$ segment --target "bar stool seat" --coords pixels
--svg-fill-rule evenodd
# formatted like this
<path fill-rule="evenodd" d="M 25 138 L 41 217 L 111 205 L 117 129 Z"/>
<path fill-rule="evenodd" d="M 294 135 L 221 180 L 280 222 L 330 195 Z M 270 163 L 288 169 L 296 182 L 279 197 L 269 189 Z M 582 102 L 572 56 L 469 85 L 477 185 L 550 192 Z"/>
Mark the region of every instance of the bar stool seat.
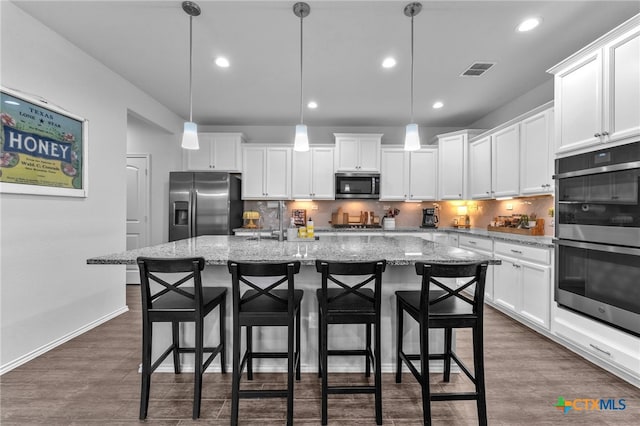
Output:
<path fill-rule="evenodd" d="M 380 315 L 382 274 L 386 266 L 386 260 L 367 262 L 337 262 L 316 260 L 316 270 L 322 274 L 322 287 L 316 290 L 318 305 L 320 329 L 318 337 L 319 357 L 319 374 L 322 378 L 322 395 L 321 412 L 322 424 L 326 425 L 328 421 L 328 394 L 354 394 L 371 393 L 375 395 L 375 404 L 376 424 L 382 424 L 381 338 Z M 371 363 L 374 363 L 374 386 L 328 386 L 328 359 L 330 355 L 351 356 L 365 356 L 365 376 L 370 377 Z M 328 324 L 365 324 L 366 343 L 364 349 L 328 349 Z M 375 333 L 374 345 L 372 351 L 372 326 Z M 363 287 L 372 282 L 374 289 Z"/>
<path fill-rule="evenodd" d="M 423 420 L 425 425 L 431 424 L 431 401 L 466 400 L 476 400 L 479 425 L 487 425 L 486 398 L 484 375 L 483 340 L 483 308 L 487 262 L 464 264 L 426 264 L 419 261 L 416 265 L 416 273 L 423 277 L 420 291 L 396 291 L 396 302 L 397 314 L 396 383 L 401 383 L 403 362 L 421 385 L 422 392 Z M 429 373 L 429 360 L 443 360 L 444 365 L 443 382 L 450 382 L 451 362 L 454 361 L 475 387 L 474 392 L 457 392 L 435 393 L 430 392 Z M 471 328 L 473 341 L 473 374 L 452 349 L 453 330 L 457 328 Z M 420 349 L 419 354 L 406 354 L 403 349 L 404 325 L 404 312 L 419 323 Z M 430 352 L 428 330 L 432 329 L 444 328 L 444 352 L 435 354 Z M 448 284 L 448 279 L 455 279 L 455 285 Z M 419 370 L 412 362 L 420 361 Z M 464 279 L 464 283 L 460 284 L 460 279 Z"/>
<path fill-rule="evenodd" d="M 139 418 L 143 420 L 147 417 L 150 389 L 151 375 L 169 354 L 173 354 L 174 373 L 181 373 L 180 354 L 187 353 L 194 353 L 194 394 L 192 418 L 197 419 L 200 413 L 203 373 L 218 354 L 220 357 L 222 373 L 226 373 L 225 350 L 225 335 L 226 299 L 227 289 L 223 287 L 208 287 L 202 286 L 201 272 L 204 268 L 205 262 L 203 257 L 185 258 L 160 258 L 138 257 L 137 261 L 140 271 L 143 320 L 143 339 L 140 412 Z M 152 332 L 154 322 L 172 322 L 172 343 L 153 363 L 152 356 Z M 214 347 L 204 347 L 204 318 L 217 307 L 219 307 L 219 344 Z M 193 322 L 195 326 L 195 347 L 181 347 L 180 341 L 179 323 Z M 209 357 L 203 361 L 203 353 L 210 353 Z M 191 282 L 192 286 L 183 285 Z"/>

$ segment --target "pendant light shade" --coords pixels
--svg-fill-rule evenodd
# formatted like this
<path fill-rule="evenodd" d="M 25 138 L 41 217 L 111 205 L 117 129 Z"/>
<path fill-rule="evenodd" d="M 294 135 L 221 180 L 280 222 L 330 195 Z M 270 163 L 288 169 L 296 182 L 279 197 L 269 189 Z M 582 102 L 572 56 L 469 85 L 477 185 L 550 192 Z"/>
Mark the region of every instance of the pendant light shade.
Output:
<path fill-rule="evenodd" d="M 405 138 L 404 149 L 408 151 L 412 151 L 420 149 L 420 141 L 419 134 L 418 125 L 414 123 L 406 125 L 406 133 Z"/>
<path fill-rule="evenodd" d="M 184 122 L 184 131 L 181 146 L 183 149 L 198 150 L 199 146 L 197 130 L 197 125 L 193 122 L 192 113 L 192 68 L 193 58 L 192 21 L 194 16 L 199 16 L 201 13 L 200 7 L 194 2 L 189 1 L 185 1 L 181 4 L 183 9 L 189 16 L 189 97 L 190 109 L 189 122 Z"/>
<path fill-rule="evenodd" d="M 411 18 L 411 91 L 411 124 L 406 125 L 406 133 L 405 137 L 404 150 L 408 151 L 412 151 L 420 149 L 420 142 L 418 125 L 414 121 L 413 107 L 414 77 L 414 16 L 420 12 L 422 7 L 421 3 L 415 2 L 407 5 L 404 9 L 404 14 Z"/>
<path fill-rule="evenodd" d="M 294 148 L 295 151 L 309 151 L 309 143 L 307 131 L 307 126 L 303 124 L 298 124 L 300 125 L 296 125 L 295 131 Z"/>
<path fill-rule="evenodd" d="M 294 3 L 293 11 L 296 16 L 300 18 L 300 124 L 296 125 L 295 132 L 294 147 L 294 151 L 309 151 L 309 143 L 307 131 L 307 126 L 303 124 L 303 18 L 309 15 L 310 11 L 310 6 L 306 3 L 302 2 Z"/>
<path fill-rule="evenodd" d="M 184 131 L 181 144 L 182 148 L 187 149 L 195 150 L 199 149 L 199 145 L 197 131 L 197 124 L 192 122 L 184 122 Z"/>

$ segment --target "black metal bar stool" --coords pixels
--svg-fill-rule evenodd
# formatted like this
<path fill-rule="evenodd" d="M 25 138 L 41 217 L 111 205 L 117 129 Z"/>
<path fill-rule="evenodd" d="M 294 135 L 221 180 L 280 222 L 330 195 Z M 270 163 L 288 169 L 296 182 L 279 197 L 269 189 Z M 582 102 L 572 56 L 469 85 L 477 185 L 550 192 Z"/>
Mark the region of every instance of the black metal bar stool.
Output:
<path fill-rule="evenodd" d="M 222 373 L 226 373 L 225 360 L 225 309 L 227 288 L 202 286 L 201 272 L 206 264 L 203 257 L 169 259 L 138 257 L 137 261 L 140 273 L 143 320 L 142 359 L 142 377 L 140 411 L 140 419 L 146 419 L 148 409 L 151 375 L 169 354 L 173 354 L 174 372 L 180 374 L 180 353 L 191 353 L 195 354 L 194 367 L 194 384 L 193 419 L 197 419 L 200 415 L 202 384 L 202 377 L 204 372 L 216 356 L 220 353 L 221 369 Z M 172 322 L 172 343 L 156 361 L 152 363 L 152 330 L 154 322 Z M 204 318 L 217 307 L 219 307 L 220 343 L 215 347 L 204 347 Z M 195 326 L 195 347 L 180 347 L 179 324 L 182 322 L 193 322 Z M 203 352 L 211 354 L 203 364 Z M 157 274 L 173 274 L 161 277 Z"/>
<path fill-rule="evenodd" d="M 415 265 L 417 274 L 422 276 L 421 291 L 396 291 L 397 311 L 397 323 L 396 382 L 400 384 L 402 377 L 402 363 L 404 362 L 421 385 L 424 425 L 431 424 L 431 412 L 430 401 L 459 400 L 476 400 L 479 425 L 487 425 L 487 420 L 483 352 L 483 311 L 485 280 L 488 262 L 465 264 L 427 264 L 419 262 Z M 431 359 L 444 360 L 444 381 L 449 383 L 452 359 L 475 386 L 475 392 L 431 393 L 429 385 L 429 363 Z M 472 328 L 474 375 L 452 350 L 452 331 L 456 328 Z M 419 323 L 420 347 L 420 354 L 405 354 L 403 350 L 403 327 L 404 311 Z M 429 354 L 429 338 L 428 331 L 432 328 L 444 328 L 444 354 Z M 461 285 L 457 279 L 455 288 L 451 288 L 441 278 L 465 278 L 465 283 Z M 419 372 L 411 361 L 420 360 Z M 470 289 L 475 283 L 475 289 Z"/>
<path fill-rule="evenodd" d="M 322 378 L 322 424 L 326 426 L 328 419 L 328 394 L 375 393 L 375 402 L 376 424 L 382 424 L 381 347 L 380 310 L 382 274 L 386 267 L 386 260 L 368 262 L 335 262 L 316 260 L 316 270 L 322 274 L 322 287 L 316 291 L 319 310 L 319 374 Z M 328 386 L 328 359 L 331 355 L 354 356 L 365 356 L 366 377 L 370 376 L 372 361 L 374 365 L 374 386 Z M 366 324 L 366 345 L 365 349 L 333 350 L 328 349 L 328 324 Z M 375 340 L 373 352 L 371 346 L 371 332 L 372 324 L 375 331 Z M 373 281 L 373 289 L 363 287 Z M 348 280 L 356 283 L 346 282 L 345 276 L 355 278 Z"/>
<path fill-rule="evenodd" d="M 274 264 L 264 263 L 245 263 L 229 261 L 228 267 L 232 277 L 233 307 L 233 369 L 231 425 L 238 425 L 239 398 L 287 397 L 287 425 L 293 424 L 293 399 L 294 371 L 296 380 L 300 380 L 300 308 L 304 290 L 294 290 L 294 275 L 300 271 L 300 261 Z M 240 381 L 243 369 L 247 366 L 247 380 L 253 380 L 253 358 L 287 358 L 288 364 L 287 390 L 240 390 Z M 252 331 L 253 326 L 285 326 L 288 331 L 288 343 L 287 352 L 258 352 L 253 350 Z M 241 358 L 241 327 L 246 327 L 246 348 L 244 354 Z M 250 288 L 241 296 L 241 283 Z M 282 285 L 288 288 L 281 290 L 276 288 Z"/>

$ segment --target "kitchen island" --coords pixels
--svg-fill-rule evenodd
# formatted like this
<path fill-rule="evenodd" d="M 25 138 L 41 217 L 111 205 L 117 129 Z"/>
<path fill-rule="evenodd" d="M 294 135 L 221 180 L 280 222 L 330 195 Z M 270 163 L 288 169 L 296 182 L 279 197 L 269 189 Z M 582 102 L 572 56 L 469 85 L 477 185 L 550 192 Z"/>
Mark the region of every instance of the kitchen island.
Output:
<path fill-rule="evenodd" d="M 462 263 L 488 260 L 492 263 L 500 263 L 495 259 L 466 250 L 441 244 L 410 236 L 373 236 L 341 235 L 337 236 L 322 236 L 317 240 L 297 241 L 257 240 L 245 237 L 223 236 L 202 236 L 88 259 L 87 263 L 96 265 L 135 264 L 137 256 L 160 257 L 167 258 L 201 256 L 205 259 L 206 265 L 203 275 L 204 285 L 231 286 L 231 280 L 226 266 L 228 260 L 248 262 L 283 262 L 299 260 L 303 266 L 295 278 L 295 286 L 306 291 L 302 303 L 302 371 L 317 372 L 317 343 L 318 323 L 315 291 L 320 285 L 320 277 L 315 268 L 316 258 L 331 261 L 368 261 L 386 259 L 388 266 L 383 275 L 382 308 L 382 367 L 384 372 L 394 372 L 396 334 L 395 325 L 395 290 L 419 289 L 420 282 L 413 265 L 417 262 Z M 274 328 L 264 328 L 254 331 L 255 348 L 262 351 L 276 351 L 286 347 L 286 330 Z M 347 348 L 355 342 L 364 342 L 364 327 L 352 326 L 341 326 L 343 333 L 333 333 L 329 345 L 334 348 Z M 333 357 L 330 363 L 331 371 L 363 371 L 364 360 L 352 357 Z M 154 348 L 164 347 L 170 343 L 170 328 L 168 324 L 159 324 L 154 332 Z M 256 360 L 254 370 L 259 371 L 285 371 L 285 363 L 275 360 Z M 408 350 L 417 350 L 418 340 L 417 327 L 411 323 L 412 327 L 405 327 L 405 345 Z M 206 326 L 205 344 L 217 342 L 217 325 L 214 314 Z M 442 349 L 442 333 L 437 330 L 431 330 L 430 343 L 435 351 Z M 182 334 L 188 344 L 192 344 L 190 338 L 193 334 L 189 328 L 192 324 L 182 324 L 187 329 Z M 231 294 L 227 298 L 228 324 L 231 324 Z M 159 371 L 173 371 L 170 360 Z M 441 368 L 441 361 L 433 361 L 434 372 Z M 188 356 L 184 361 L 187 372 L 192 361 Z M 227 341 L 231 343 L 231 328 L 227 332 Z M 219 368 L 213 363 L 209 370 Z"/>

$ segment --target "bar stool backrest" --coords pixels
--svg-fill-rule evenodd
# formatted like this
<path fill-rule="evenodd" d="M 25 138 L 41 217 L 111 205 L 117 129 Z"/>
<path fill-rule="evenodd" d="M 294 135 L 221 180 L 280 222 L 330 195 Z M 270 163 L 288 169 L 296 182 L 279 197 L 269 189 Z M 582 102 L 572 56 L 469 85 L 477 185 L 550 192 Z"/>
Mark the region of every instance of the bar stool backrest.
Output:
<path fill-rule="evenodd" d="M 420 308 L 421 312 L 428 314 L 430 306 L 447 301 L 452 302 L 451 298 L 456 298 L 470 305 L 473 315 L 482 317 L 484 301 L 486 272 L 488 266 L 488 262 L 461 264 L 429 264 L 421 262 L 415 264 L 416 273 L 422 276 L 422 280 L 420 300 Z M 456 288 L 453 288 L 438 278 L 467 278 L 468 280 L 462 284 L 456 279 Z M 431 300 L 429 295 L 431 283 L 442 293 Z M 468 292 L 463 292 L 475 284 L 471 298 Z"/>
<path fill-rule="evenodd" d="M 322 294 L 326 296 L 330 283 L 335 284 L 331 287 L 337 288 L 343 290 L 330 297 L 322 297 L 320 301 L 324 308 L 329 304 L 349 295 L 354 295 L 364 300 L 373 304 L 376 311 L 380 310 L 380 301 L 382 274 L 386 268 L 386 260 L 380 260 L 368 262 L 336 262 L 321 260 L 316 260 L 316 271 L 322 274 Z M 361 292 L 360 289 L 373 281 L 374 283 L 374 293 L 376 297 L 372 298 L 368 295 Z M 361 280 L 356 283 L 348 283 L 344 280 L 338 278 L 341 276 L 359 276 Z"/>
<path fill-rule="evenodd" d="M 203 257 L 181 258 L 160 258 L 138 257 L 137 261 L 140 271 L 142 304 L 144 313 L 162 311 L 170 311 L 175 308 L 184 311 L 184 306 L 193 304 L 196 314 L 202 309 L 202 287 L 201 272 L 206 264 Z M 154 307 L 153 302 L 166 295 L 177 295 L 173 300 L 179 301 L 174 307 L 170 306 Z M 193 293 L 179 287 L 186 283 L 193 285 Z M 151 287 L 152 282 L 160 285 L 160 290 L 155 291 Z M 171 282 L 167 276 L 160 277 L 156 274 L 179 274 L 171 276 Z"/>
<path fill-rule="evenodd" d="M 242 305 L 246 304 L 259 297 L 264 296 L 268 297 L 275 301 L 284 305 L 287 305 L 292 314 L 294 307 L 294 275 L 300 272 L 300 261 L 280 263 L 249 263 L 237 262 L 229 260 L 228 263 L 228 269 L 232 276 L 232 287 L 234 306 L 234 312 L 242 310 Z M 277 295 L 273 291 L 285 283 L 287 287 L 287 299 Z M 250 296 L 241 298 L 241 283 L 248 287 L 256 292 Z M 264 277 L 270 278 L 266 284 L 264 281 Z M 261 278 L 256 280 L 257 277 Z"/>

